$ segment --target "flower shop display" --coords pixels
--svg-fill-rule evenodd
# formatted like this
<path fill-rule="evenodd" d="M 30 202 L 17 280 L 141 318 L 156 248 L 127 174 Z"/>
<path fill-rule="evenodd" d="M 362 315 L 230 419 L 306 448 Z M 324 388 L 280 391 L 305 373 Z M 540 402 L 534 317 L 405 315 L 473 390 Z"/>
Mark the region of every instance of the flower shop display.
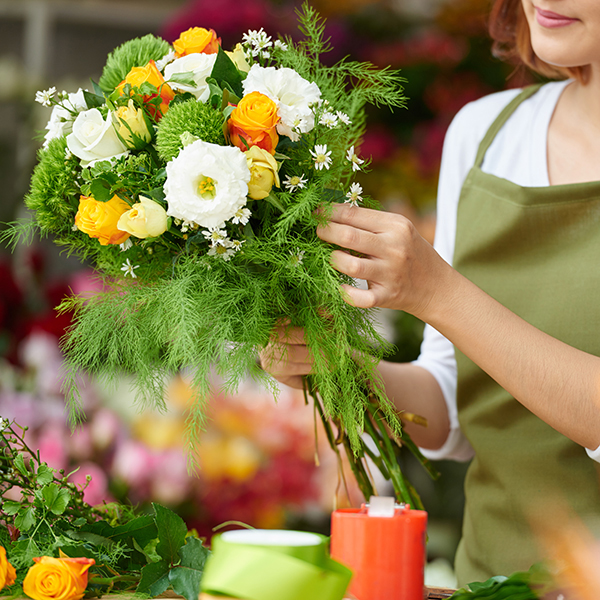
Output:
<path fill-rule="evenodd" d="M 322 64 L 319 57 L 328 50 L 323 20 L 306 4 L 298 14 L 303 41 L 274 40 L 262 30 L 248 32 L 232 52 L 223 51 L 216 32 L 198 27 L 190 29 L 171 45 L 152 35 L 127 42 L 111 53 L 98 83 L 73 95 L 52 89 L 37 93 L 39 102 L 61 112 L 50 119 L 46 147 L 40 151 L 26 203 L 35 214 L 32 223 L 15 225 L 6 237 L 18 239 L 34 229 L 95 264 L 104 281 L 104 291 L 90 297 L 64 299 L 61 311 L 75 311 L 74 323 L 64 342 L 70 375 L 65 383 L 74 420 L 82 414 L 76 378 L 82 368 L 110 382 L 122 372 L 134 373 L 140 401 L 162 407 L 166 378 L 189 368 L 196 401 L 188 413 L 187 437 L 193 454 L 196 449 L 213 367 L 225 380 L 225 389 L 234 389 L 246 375 L 269 382 L 254 360 L 278 323 L 303 327 L 315 360 L 315 373 L 306 384 L 333 448 L 343 445 L 365 498 L 375 491 L 363 457 L 369 456 L 394 486 L 398 499 L 420 507 L 420 500 L 399 469 L 397 459 L 401 422 L 376 377 L 375 364 L 390 348 L 373 327 L 371 312 L 347 305 L 339 292 L 340 283 L 354 283 L 333 270 L 329 262 L 330 248 L 316 237 L 316 224 L 326 222 L 328 207 L 337 202 L 374 206 L 353 178 L 368 164 L 355 152 L 365 128 L 365 105 L 403 106 L 402 80 L 397 71 L 344 60 L 330 67 Z M 401 442 L 434 473 L 406 434 Z M 368 448 L 360 434 L 368 431 L 378 450 Z"/>

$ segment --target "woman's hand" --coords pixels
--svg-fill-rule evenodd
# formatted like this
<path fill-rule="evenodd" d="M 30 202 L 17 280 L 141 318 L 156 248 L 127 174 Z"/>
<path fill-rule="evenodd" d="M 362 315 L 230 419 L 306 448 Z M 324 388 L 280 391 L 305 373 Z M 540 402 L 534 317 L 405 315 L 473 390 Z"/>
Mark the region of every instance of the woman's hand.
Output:
<path fill-rule="evenodd" d="M 369 290 L 360 290 L 347 284 L 343 286 L 347 302 L 361 308 L 381 307 L 407 311 L 424 320 L 431 302 L 439 292 L 443 275 L 452 269 L 419 234 L 413 224 L 401 215 L 345 205 L 335 205 L 333 209 L 331 219 L 326 226 L 318 227 L 317 234 L 323 240 L 358 253 L 360 256 L 339 250 L 332 252 L 332 264 L 335 269 L 351 277 L 368 281 Z"/>
<path fill-rule="evenodd" d="M 274 330 L 269 343 L 259 356 L 260 364 L 262 368 L 281 383 L 297 389 L 303 389 L 303 376 L 312 373 L 313 359 L 304 339 L 304 329 L 280 325 Z"/>

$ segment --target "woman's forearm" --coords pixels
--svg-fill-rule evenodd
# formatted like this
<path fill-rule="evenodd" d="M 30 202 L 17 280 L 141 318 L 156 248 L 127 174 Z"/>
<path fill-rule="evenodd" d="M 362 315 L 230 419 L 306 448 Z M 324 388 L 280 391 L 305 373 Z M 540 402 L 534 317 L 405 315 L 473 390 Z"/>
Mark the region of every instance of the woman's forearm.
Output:
<path fill-rule="evenodd" d="M 600 358 L 578 350 L 540 331 L 504 307 L 453 269 L 448 268 L 439 282 L 439 292 L 421 317 L 425 319 L 526 407 L 551 426 L 582 446 L 595 450 L 600 444 Z"/>
<path fill-rule="evenodd" d="M 431 373 L 419 366 L 408 363 L 393 363 L 381 361 L 378 368 L 384 382 L 386 394 L 400 412 L 404 411 L 427 418 L 427 427 L 407 421 L 403 423 L 403 427 L 409 434 L 415 443 L 421 447 L 431 449 L 439 449 L 447 439 L 450 427 L 447 407 L 439 385 Z"/>

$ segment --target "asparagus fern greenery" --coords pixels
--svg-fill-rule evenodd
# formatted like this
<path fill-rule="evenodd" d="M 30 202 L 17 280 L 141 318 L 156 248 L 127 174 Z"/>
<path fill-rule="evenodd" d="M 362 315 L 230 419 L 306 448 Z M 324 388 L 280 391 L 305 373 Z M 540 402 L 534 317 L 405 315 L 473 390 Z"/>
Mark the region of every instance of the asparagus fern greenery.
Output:
<path fill-rule="evenodd" d="M 331 247 L 316 237 L 316 225 L 327 220 L 328 207 L 343 201 L 375 208 L 352 177 L 367 164 L 355 153 L 365 129 L 365 105 L 396 107 L 405 106 L 399 72 L 347 60 L 325 67 L 319 58 L 330 49 L 324 35 L 325 23 L 307 3 L 297 15 L 304 39 L 296 43 L 289 39 L 274 41 L 262 30 L 248 32 L 233 53 L 223 51 L 214 31 L 193 27 L 172 45 L 151 36 L 125 43 L 111 54 L 99 83 L 90 90 L 54 97 L 54 89 L 39 93 L 39 101 L 55 108 L 25 202 L 34 214 L 33 227 L 67 249 L 95 263 L 105 290 L 91 298 L 66 298 L 58 310 L 74 310 L 76 319 L 64 342 L 67 358 L 66 390 L 74 421 L 82 416 L 76 383 L 77 370 L 84 368 L 110 383 L 122 372 L 134 373 L 140 402 L 161 407 L 166 378 L 184 368 L 192 374 L 195 399 L 186 424 L 191 450 L 204 423 L 204 405 L 215 369 L 230 390 L 248 375 L 276 388 L 255 362 L 277 324 L 302 327 L 315 361 L 313 379 L 325 418 L 334 418 L 355 456 L 365 452 L 361 440 L 369 405 L 373 405 L 395 435 L 401 436 L 401 423 L 376 376 L 376 364 L 390 348 L 374 327 L 372 312 L 347 305 L 340 294 L 340 283 L 354 283 L 330 267 Z M 6 235 L 14 240 L 27 235 L 27 226 L 17 225 Z"/>
<path fill-rule="evenodd" d="M 165 507 L 154 503 L 152 514 L 142 514 L 127 506 L 116 504 L 106 504 L 100 507 L 91 507 L 83 501 L 83 489 L 68 480 L 71 474 L 56 471 L 40 461 L 39 454 L 31 449 L 25 441 L 26 429 L 3 420 L 0 433 L 0 545 L 6 549 L 9 561 L 16 568 L 17 578 L 10 592 L 19 596 L 23 580 L 35 557 L 64 555 L 94 559 L 96 564 L 91 567 L 87 592 L 88 596 L 99 596 L 113 590 L 135 590 L 154 597 L 170 588 L 188 600 L 197 600 L 205 561 L 210 553 L 199 538 L 190 536 L 183 520 Z"/>

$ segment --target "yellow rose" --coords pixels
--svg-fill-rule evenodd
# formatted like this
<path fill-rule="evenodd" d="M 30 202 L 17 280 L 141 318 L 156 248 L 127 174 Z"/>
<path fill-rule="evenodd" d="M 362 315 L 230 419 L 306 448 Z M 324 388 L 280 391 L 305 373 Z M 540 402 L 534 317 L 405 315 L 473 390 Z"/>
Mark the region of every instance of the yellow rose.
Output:
<path fill-rule="evenodd" d="M 260 92 L 251 92 L 243 97 L 232 112 L 228 121 L 228 128 L 231 143 L 245 152 L 249 147 L 256 145 L 274 155 L 279 138 L 276 129 L 279 118 L 275 102 Z"/>
<path fill-rule="evenodd" d="M 217 53 L 222 40 L 217 37 L 213 29 L 208 30 L 200 27 L 193 27 L 182 33 L 178 39 L 173 42 L 173 46 L 177 57 L 185 56 L 194 53 L 199 53 L 212 54 Z"/>
<path fill-rule="evenodd" d="M 16 573 L 15 569 L 7 559 L 5 547 L 0 546 L 0 590 L 6 587 L 13 585 L 16 579 Z"/>
<path fill-rule="evenodd" d="M 84 558 L 54 558 L 45 556 L 33 559 L 36 564 L 30 568 L 23 583 L 23 590 L 25 594 L 34 600 L 78 600 L 83 597 L 88 581 L 88 570 L 96 562 L 92 559 Z"/>
<path fill-rule="evenodd" d="M 151 141 L 152 137 L 145 120 L 143 110 L 135 107 L 133 100 L 130 99 L 127 106 L 118 107 L 116 114 L 119 126 L 118 130 L 118 134 L 129 148 L 141 148 L 143 142 L 147 143 Z"/>
<path fill-rule="evenodd" d="M 92 197 L 82 196 L 80 198 L 79 209 L 75 217 L 75 224 L 77 228 L 90 236 L 90 237 L 99 239 L 101 245 L 116 244 L 121 244 L 129 237 L 129 233 L 122 231 L 117 228 L 117 224 L 122 214 L 130 210 L 131 206 L 116 195 L 107 202 L 101 202 L 96 200 Z"/>
<path fill-rule="evenodd" d="M 160 94 L 161 102 L 158 112 L 153 104 L 148 104 L 148 109 L 151 115 L 158 120 L 167 112 L 170 101 L 174 99 L 175 94 L 168 84 L 166 84 L 162 75 L 156 66 L 155 62 L 152 59 L 145 67 L 133 67 L 117 88 L 122 96 L 126 84 L 139 88 L 143 83 L 147 82 L 157 88 L 158 94 L 147 95 L 143 96 L 144 102 L 147 102 Z"/>
<path fill-rule="evenodd" d="M 247 61 L 244 52 L 240 43 L 238 43 L 231 52 L 229 51 L 225 51 L 226 54 L 232 61 L 235 64 L 239 71 L 243 72 L 248 73 L 250 69 L 250 66 Z"/>
<path fill-rule="evenodd" d="M 118 229 L 126 232 L 138 238 L 144 239 L 148 237 L 156 237 L 167 231 L 167 217 L 166 212 L 163 207 L 153 200 L 140 196 L 139 202 L 133 205 L 131 209 L 121 215 L 117 224 Z"/>
<path fill-rule="evenodd" d="M 252 199 L 263 199 L 267 197 L 272 189 L 273 185 L 280 186 L 280 182 L 278 174 L 279 165 L 270 153 L 257 146 L 252 146 L 245 154 L 251 175 L 250 183 L 248 183 L 249 197 Z"/>

